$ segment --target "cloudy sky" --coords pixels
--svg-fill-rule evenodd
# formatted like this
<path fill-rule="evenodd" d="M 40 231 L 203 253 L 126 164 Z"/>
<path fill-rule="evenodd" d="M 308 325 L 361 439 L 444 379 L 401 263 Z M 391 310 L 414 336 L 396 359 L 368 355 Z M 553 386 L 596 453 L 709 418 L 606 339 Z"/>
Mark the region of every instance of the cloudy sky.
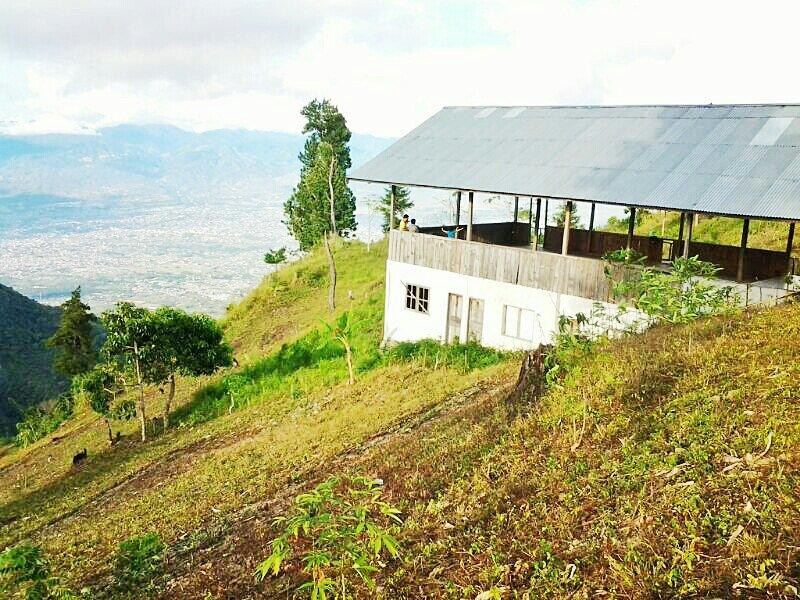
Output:
<path fill-rule="evenodd" d="M 523 104 L 800 102 L 800 79 L 797 74 L 799 8 L 796 0 L 754 2 L 694 0 L 653 1 L 609 0 L 376 1 L 372 0 L 227 0 L 215 2 L 203 0 L 3 0 L 0 4 L 0 130 L 7 132 L 84 131 L 121 122 L 170 123 L 192 130 L 235 127 L 299 132 L 299 108 L 312 97 L 329 97 L 342 109 L 354 131 L 397 137 L 444 105 Z"/>

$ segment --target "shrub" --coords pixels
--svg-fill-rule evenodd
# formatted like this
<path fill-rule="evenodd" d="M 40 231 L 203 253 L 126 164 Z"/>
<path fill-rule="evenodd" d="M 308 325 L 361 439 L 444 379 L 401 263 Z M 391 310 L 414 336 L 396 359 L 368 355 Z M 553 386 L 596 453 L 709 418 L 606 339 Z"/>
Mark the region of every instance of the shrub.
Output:
<path fill-rule="evenodd" d="M 720 269 L 713 264 L 691 256 L 691 258 L 678 258 L 671 263 L 672 269 L 667 273 L 649 267 L 633 270 L 620 279 L 613 282 L 613 292 L 615 297 L 629 300 L 635 308 L 645 314 L 656 323 L 663 322 L 675 324 L 687 323 L 702 316 L 718 314 L 731 310 L 738 302 L 731 286 L 720 287 L 707 281 L 715 278 Z"/>
<path fill-rule="evenodd" d="M 71 393 L 65 393 L 60 395 L 50 409 L 37 407 L 28 409 L 21 421 L 17 423 L 17 433 L 15 437 L 15 444 L 20 447 L 25 447 L 48 435 L 57 429 L 59 425 L 70 418 L 73 414 L 74 402 Z"/>
<path fill-rule="evenodd" d="M 29 600 L 39 600 L 51 599 L 67 600 L 76 599 L 80 597 L 63 585 L 58 577 L 52 576 L 49 563 L 39 547 L 23 544 L 5 550 L 0 556 L 0 592 L 4 592 L 10 595 L 5 597 L 20 597 Z"/>
<path fill-rule="evenodd" d="M 274 522 L 283 528 L 283 532 L 271 542 L 272 553 L 259 565 L 255 573 L 256 580 L 278 575 L 285 563 L 292 562 L 309 580 L 301 585 L 297 590 L 307 592 L 312 600 L 325 600 L 329 593 L 332 598 L 346 598 L 349 589 L 360 582 L 374 590 L 373 574 L 383 566 L 381 556 L 398 557 L 400 552 L 399 545 L 393 534 L 401 522 L 398 509 L 381 500 L 381 482 L 364 477 L 350 477 L 332 477 L 308 492 L 295 497 L 293 514 L 288 517 L 278 517 Z"/>
<path fill-rule="evenodd" d="M 633 249 L 619 249 L 607 252 L 602 257 L 603 260 L 614 263 L 631 264 L 642 264 L 646 261 L 644 255 Z"/>
<path fill-rule="evenodd" d="M 281 247 L 276 249 L 267 251 L 264 256 L 264 260 L 266 264 L 275 265 L 280 264 L 286 261 L 286 247 Z"/>
<path fill-rule="evenodd" d="M 114 567 L 114 576 L 119 590 L 123 592 L 130 592 L 141 588 L 152 589 L 156 578 L 163 573 L 163 562 L 165 546 L 158 535 L 153 532 L 145 535 L 128 539 L 119 545 Z"/>

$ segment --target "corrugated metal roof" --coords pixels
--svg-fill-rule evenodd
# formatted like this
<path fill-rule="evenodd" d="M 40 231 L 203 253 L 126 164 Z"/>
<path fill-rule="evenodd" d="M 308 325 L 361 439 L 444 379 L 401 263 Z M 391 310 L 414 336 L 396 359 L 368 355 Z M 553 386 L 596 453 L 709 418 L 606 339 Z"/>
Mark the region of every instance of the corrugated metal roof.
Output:
<path fill-rule="evenodd" d="M 758 218 L 800 220 L 800 105 L 713 105 L 699 106 L 446 107 L 370 161 L 351 173 L 349 178 L 356 180 L 514 195 L 568 199 Z"/>

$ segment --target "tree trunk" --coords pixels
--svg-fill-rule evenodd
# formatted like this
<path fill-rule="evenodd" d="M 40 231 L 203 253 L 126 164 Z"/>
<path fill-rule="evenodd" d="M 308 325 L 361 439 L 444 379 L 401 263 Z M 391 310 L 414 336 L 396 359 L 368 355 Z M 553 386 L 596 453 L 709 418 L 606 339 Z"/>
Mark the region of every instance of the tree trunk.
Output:
<path fill-rule="evenodd" d="M 343 340 L 343 344 L 345 348 L 346 354 L 346 360 L 348 369 L 349 377 L 349 385 L 353 385 L 355 382 L 353 365 L 351 348 L 348 342 Z"/>
<path fill-rule="evenodd" d="M 104 419 L 107 426 L 109 441 L 109 445 L 113 445 L 114 442 L 112 432 L 110 421 L 107 417 Z"/>
<path fill-rule="evenodd" d="M 138 343 L 134 341 L 134 355 L 136 375 L 140 394 L 138 406 L 140 415 L 141 437 L 142 442 L 146 441 L 146 423 L 145 404 L 144 389 L 139 361 Z"/>
<path fill-rule="evenodd" d="M 327 234 L 323 235 L 323 242 L 325 247 L 329 268 L 329 281 L 328 304 L 329 311 L 333 313 L 335 309 L 335 291 L 337 280 L 336 268 L 333 254 Z M 330 236 L 334 235 L 332 232 Z"/>
<path fill-rule="evenodd" d="M 545 378 L 546 374 L 545 357 L 547 352 L 551 351 L 551 347 L 547 346 L 541 346 L 537 349 L 526 353 L 521 366 L 517 382 L 509 397 L 509 401 L 513 403 L 532 400 L 540 397 L 545 392 Z"/>
<path fill-rule="evenodd" d="M 167 398 L 165 405 L 163 419 L 163 428 L 165 432 L 168 428 L 168 424 L 172 401 L 174 400 L 175 390 L 175 375 L 171 373 L 169 380 L 169 390 Z"/>
<path fill-rule="evenodd" d="M 331 229 L 334 235 L 338 234 L 336 222 L 334 189 L 333 182 L 333 177 L 336 165 L 336 156 L 332 154 L 328 177 L 329 201 L 331 225 Z"/>

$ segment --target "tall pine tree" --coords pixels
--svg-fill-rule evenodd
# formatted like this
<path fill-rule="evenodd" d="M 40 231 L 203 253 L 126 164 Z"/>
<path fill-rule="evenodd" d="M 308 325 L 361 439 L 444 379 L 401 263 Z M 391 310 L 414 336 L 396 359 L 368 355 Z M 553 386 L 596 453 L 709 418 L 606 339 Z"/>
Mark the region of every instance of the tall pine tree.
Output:
<path fill-rule="evenodd" d="M 46 347 L 58 349 L 53 363 L 55 369 L 70 378 L 89 371 L 96 364 L 97 356 L 92 341 L 92 323 L 96 318 L 90 312 L 90 307 L 81 301 L 81 288 L 77 287 L 72 293 L 71 298 L 60 305 L 63 311 L 58 328 L 54 333 L 45 343 Z"/>
<path fill-rule="evenodd" d="M 351 165 L 350 151 L 348 145 L 351 135 L 344 118 L 335 106 L 327 100 L 313 100 L 303 108 L 302 114 L 307 120 L 302 133 L 308 134 L 303 151 L 299 155 L 301 166 L 300 182 L 284 205 L 287 226 L 299 244 L 301 250 L 307 251 L 322 241 L 325 234 L 331 231 L 341 236 L 347 236 L 356 229 L 355 208 L 355 198 L 346 181 L 346 171 Z M 334 192 L 332 212 L 329 197 L 331 188 Z M 324 222 L 320 217 L 326 215 Z"/>

